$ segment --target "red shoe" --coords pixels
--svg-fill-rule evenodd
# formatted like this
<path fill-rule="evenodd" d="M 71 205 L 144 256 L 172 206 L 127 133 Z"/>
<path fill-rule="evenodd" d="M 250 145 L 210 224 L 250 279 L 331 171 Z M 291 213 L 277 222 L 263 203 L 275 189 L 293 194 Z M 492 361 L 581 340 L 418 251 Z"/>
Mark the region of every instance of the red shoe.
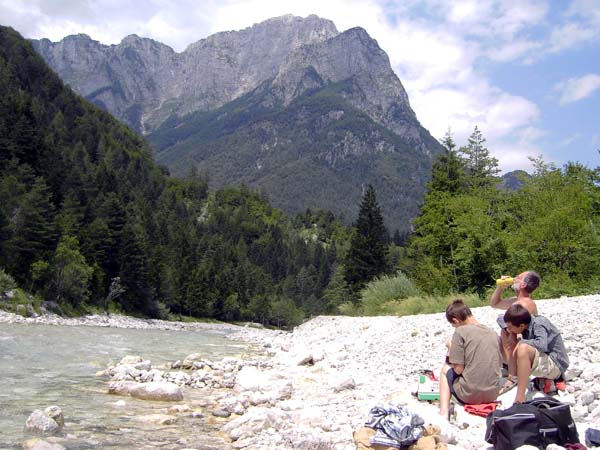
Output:
<path fill-rule="evenodd" d="M 549 379 L 546 378 L 544 382 L 543 388 L 543 392 L 546 394 L 555 391 L 554 383 L 553 380 Z"/>
<path fill-rule="evenodd" d="M 546 378 L 540 377 L 538 377 L 533 380 L 534 386 L 536 389 L 546 394 L 550 393 L 555 391 L 555 388 L 553 380 Z"/>
<path fill-rule="evenodd" d="M 555 380 L 554 379 L 554 384 L 557 391 L 566 391 L 566 383 L 564 379 L 562 377 Z"/>

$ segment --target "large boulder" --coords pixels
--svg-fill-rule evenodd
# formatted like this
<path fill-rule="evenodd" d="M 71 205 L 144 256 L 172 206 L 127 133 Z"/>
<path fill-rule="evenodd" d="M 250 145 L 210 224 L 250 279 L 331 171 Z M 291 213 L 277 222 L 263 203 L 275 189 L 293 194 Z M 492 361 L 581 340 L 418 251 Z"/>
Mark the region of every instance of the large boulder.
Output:
<path fill-rule="evenodd" d="M 60 316 L 64 316 L 64 313 L 58 303 L 51 301 L 43 301 L 40 308 L 42 314 L 56 314 Z"/>
<path fill-rule="evenodd" d="M 221 430 L 226 433 L 234 441 L 257 435 L 264 430 L 272 429 L 276 431 L 284 427 L 289 420 L 289 415 L 281 410 L 275 409 L 258 407 L 250 410 L 244 415 L 226 424 Z"/>
<path fill-rule="evenodd" d="M 114 381 L 109 384 L 108 390 L 108 394 L 128 396 L 131 395 L 131 391 L 139 384 L 133 381 Z"/>
<path fill-rule="evenodd" d="M 238 373 L 236 377 L 236 383 L 235 388 L 237 392 L 250 391 L 263 391 L 269 389 L 272 384 L 272 379 L 268 372 L 264 372 L 253 366 L 244 366 Z"/>
<path fill-rule="evenodd" d="M 203 355 L 199 353 L 194 353 L 189 355 L 188 355 L 181 364 L 181 368 L 186 369 L 190 369 L 194 368 L 194 363 L 198 363 L 202 361 L 203 359 Z"/>
<path fill-rule="evenodd" d="M 64 419 L 62 419 L 62 411 L 59 416 L 60 416 L 61 424 L 60 424 L 46 413 L 40 410 L 34 410 L 26 421 L 25 426 L 26 431 L 36 434 L 49 435 L 56 434 L 60 432 L 64 423 Z M 52 407 L 57 409 L 60 411 L 59 407 Z"/>
<path fill-rule="evenodd" d="M 55 405 L 53 405 L 48 407 L 44 410 L 44 414 L 55 421 L 61 428 L 64 427 L 64 417 L 61 408 Z"/>
<path fill-rule="evenodd" d="M 123 357 L 120 362 L 119 364 L 122 365 L 134 365 L 143 362 L 143 358 L 141 356 L 137 355 L 128 355 L 124 357 Z"/>

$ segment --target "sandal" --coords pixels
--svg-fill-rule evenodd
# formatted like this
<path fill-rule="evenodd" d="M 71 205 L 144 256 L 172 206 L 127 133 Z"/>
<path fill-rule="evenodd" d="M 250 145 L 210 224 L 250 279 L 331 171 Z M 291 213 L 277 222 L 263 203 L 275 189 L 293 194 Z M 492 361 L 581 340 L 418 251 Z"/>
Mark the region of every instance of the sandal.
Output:
<path fill-rule="evenodd" d="M 501 395 L 509 391 L 515 387 L 516 387 L 518 383 L 517 381 L 517 377 L 511 377 L 509 376 L 503 385 L 500 389 L 498 395 Z"/>

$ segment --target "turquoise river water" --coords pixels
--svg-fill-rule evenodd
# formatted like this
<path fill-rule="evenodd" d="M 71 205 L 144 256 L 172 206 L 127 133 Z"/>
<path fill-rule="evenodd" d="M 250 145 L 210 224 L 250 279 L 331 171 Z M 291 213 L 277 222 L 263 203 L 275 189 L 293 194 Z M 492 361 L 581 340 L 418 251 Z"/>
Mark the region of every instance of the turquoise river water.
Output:
<path fill-rule="evenodd" d="M 221 331 L 171 331 L 110 328 L 14 324 L 0 324 L 0 449 L 20 449 L 21 442 L 34 437 L 23 431 L 25 422 L 31 411 L 53 405 L 61 406 L 65 419 L 65 432 L 69 435 L 58 442 L 69 450 L 94 448 L 101 449 L 175 449 L 190 448 L 219 450 L 227 447 L 217 435 L 219 426 L 207 410 L 203 418 L 181 415 L 176 424 L 164 426 L 146 423 L 140 420 L 140 416 L 165 412 L 170 403 L 145 401 L 107 394 L 108 379 L 94 375 L 112 362 L 117 362 L 125 355 L 140 355 L 145 359 L 151 360 L 153 367 L 161 368 L 165 363 L 184 358 L 191 353 L 202 353 L 209 359 L 218 360 L 226 356 L 239 356 L 252 350 L 249 346 L 227 339 Z M 183 404 L 192 404 L 206 394 L 199 389 L 186 389 Z"/>

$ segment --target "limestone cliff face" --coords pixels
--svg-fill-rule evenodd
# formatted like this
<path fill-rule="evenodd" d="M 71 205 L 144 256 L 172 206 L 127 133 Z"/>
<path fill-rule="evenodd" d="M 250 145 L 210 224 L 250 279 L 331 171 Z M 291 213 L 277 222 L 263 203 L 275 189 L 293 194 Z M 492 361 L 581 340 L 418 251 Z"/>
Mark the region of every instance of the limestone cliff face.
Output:
<path fill-rule="evenodd" d="M 45 39 L 33 42 L 36 49 L 65 82 L 82 95 L 100 105 L 134 128 L 143 132 L 150 132 L 173 114 L 179 115 L 216 108 L 254 89 L 261 83 L 276 76 L 280 67 L 290 53 L 304 45 L 324 41 L 338 34 L 333 22 L 313 16 L 305 18 L 286 16 L 269 20 L 240 31 L 219 33 L 190 45 L 183 53 L 176 53 L 170 47 L 152 40 L 132 35 L 127 37 L 118 45 L 106 46 L 83 35 L 70 36 L 55 44 Z"/>
<path fill-rule="evenodd" d="M 57 43 L 44 39 L 34 42 L 34 46 L 61 78 L 79 93 L 103 107 L 136 129 L 146 133 L 153 130 L 173 114 L 180 115 L 217 108 L 255 89 L 263 82 L 272 80 L 273 95 L 287 104 L 306 91 L 330 83 L 351 80 L 353 87 L 341 93 L 352 105 L 365 112 L 374 120 L 399 135 L 419 141 L 419 125 L 402 84 L 391 68 L 387 55 L 362 28 L 354 28 L 339 34 L 332 22 L 313 16 L 305 18 L 285 16 L 268 20 L 241 31 L 221 32 L 192 44 L 183 53 L 176 53 L 170 47 L 152 40 L 133 35 L 126 37 L 119 45 L 105 46 L 83 34 L 68 37 Z"/>
<path fill-rule="evenodd" d="M 292 52 L 280 69 L 273 83 L 274 92 L 280 95 L 284 102 L 288 103 L 305 91 L 317 86 L 349 80 L 352 87 L 341 91 L 341 95 L 358 109 L 368 114 L 373 120 L 389 129 L 398 135 L 411 140 L 420 145 L 420 125 L 409 103 L 408 97 L 400 81 L 391 68 L 388 56 L 363 28 L 353 28 L 330 39 L 317 43 L 303 46 Z M 427 146 L 423 146 L 422 150 L 427 152 Z"/>

